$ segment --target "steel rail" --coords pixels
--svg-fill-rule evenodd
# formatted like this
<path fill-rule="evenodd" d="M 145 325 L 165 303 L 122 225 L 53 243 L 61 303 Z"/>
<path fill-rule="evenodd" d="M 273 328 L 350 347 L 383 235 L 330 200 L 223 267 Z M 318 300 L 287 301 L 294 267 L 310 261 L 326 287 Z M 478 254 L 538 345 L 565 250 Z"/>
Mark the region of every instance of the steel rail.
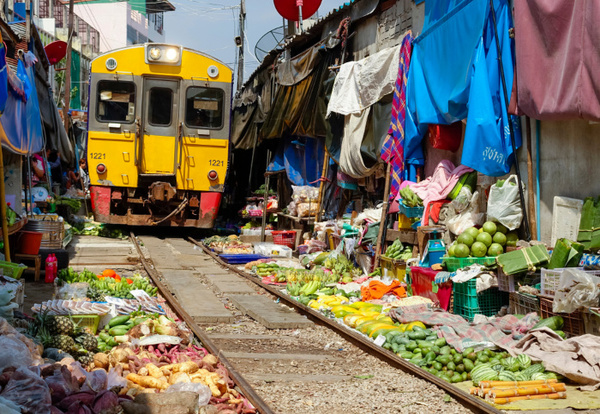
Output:
<path fill-rule="evenodd" d="M 254 276 L 226 263 L 217 255 L 205 246 L 192 238 L 188 237 L 189 241 L 198 246 L 220 264 L 266 290 L 302 313 L 336 331 L 351 342 L 394 367 L 433 383 L 448 393 L 461 404 L 476 413 L 489 414 L 501 414 L 502 412 L 479 398 L 473 396 L 415 365 L 401 358 L 392 352 L 368 340 L 358 333 L 350 330 L 317 311 L 300 303 L 289 296 L 281 293 L 277 288 L 266 284 Z"/>
<path fill-rule="evenodd" d="M 200 328 L 192 318 L 179 303 L 175 297 L 163 283 L 160 279 L 159 272 L 152 266 L 148 263 L 141 250 L 134 232 L 130 232 L 130 237 L 137 250 L 141 263 L 160 293 L 165 299 L 173 310 L 187 325 L 208 351 L 213 354 L 219 356 L 219 360 L 227 369 L 230 377 L 239 388 L 243 396 L 247 398 L 250 402 L 257 410 L 260 414 L 274 414 L 274 412 L 245 379 L 234 367 L 228 359 L 221 353 L 219 348 L 215 344 Z"/>

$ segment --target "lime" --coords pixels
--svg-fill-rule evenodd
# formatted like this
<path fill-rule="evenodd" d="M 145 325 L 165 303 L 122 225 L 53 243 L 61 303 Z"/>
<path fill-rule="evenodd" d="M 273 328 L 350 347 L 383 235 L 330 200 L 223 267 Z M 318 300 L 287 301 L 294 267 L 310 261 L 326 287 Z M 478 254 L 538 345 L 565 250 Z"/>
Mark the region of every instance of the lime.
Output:
<path fill-rule="evenodd" d="M 486 255 L 488 248 L 485 244 L 479 241 L 475 241 L 471 247 L 471 254 L 476 257 L 482 257 L 486 256 Z"/>
<path fill-rule="evenodd" d="M 502 245 L 495 243 L 494 243 L 489 247 L 488 252 L 488 256 L 497 256 L 504 253 Z"/>
<path fill-rule="evenodd" d="M 476 241 L 483 243 L 486 247 L 486 250 L 492 243 L 492 236 L 488 233 L 484 231 L 477 236 Z"/>
<path fill-rule="evenodd" d="M 457 239 L 457 243 L 461 244 L 465 244 L 467 247 L 471 247 L 471 246 L 475 240 L 474 239 L 473 237 L 465 232 L 463 232 Z"/>
<path fill-rule="evenodd" d="M 461 258 L 468 257 L 470 253 L 470 248 L 466 245 L 461 243 L 457 243 L 454 248 L 454 253 L 455 257 Z"/>
<path fill-rule="evenodd" d="M 515 247 L 518 240 L 519 240 L 518 235 L 514 232 L 510 232 L 506 234 L 506 240 L 507 238 L 506 245 L 507 246 L 511 246 Z"/>
<path fill-rule="evenodd" d="M 501 232 L 498 231 L 493 237 L 493 243 L 496 243 L 502 245 L 500 246 L 504 246 L 506 243 L 507 239 L 506 235 Z"/>
<path fill-rule="evenodd" d="M 467 229 L 462 233 L 466 233 L 468 234 L 475 239 L 479 233 L 479 231 L 478 229 L 474 227 L 471 227 Z"/>
<path fill-rule="evenodd" d="M 508 231 L 508 229 L 503 225 L 499 223 L 496 223 L 497 227 L 497 232 L 502 232 L 500 233 L 506 234 Z"/>
<path fill-rule="evenodd" d="M 457 243 L 453 244 L 448 248 L 448 256 L 451 257 L 455 257 L 455 250 L 456 244 Z"/>
<path fill-rule="evenodd" d="M 489 221 L 488 221 L 484 223 L 482 227 L 484 232 L 485 232 L 493 236 L 496 233 L 497 229 L 496 223 Z"/>

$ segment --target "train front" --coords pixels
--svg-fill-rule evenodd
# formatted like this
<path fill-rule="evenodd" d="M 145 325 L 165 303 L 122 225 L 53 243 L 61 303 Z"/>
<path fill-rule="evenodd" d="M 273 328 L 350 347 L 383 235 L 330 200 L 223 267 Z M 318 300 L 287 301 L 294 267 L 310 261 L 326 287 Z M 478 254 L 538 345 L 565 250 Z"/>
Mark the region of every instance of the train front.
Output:
<path fill-rule="evenodd" d="M 90 88 L 87 155 L 90 180 L 91 201 L 95 220 L 106 223 L 133 225 L 161 225 L 212 228 L 218 212 L 228 166 L 232 70 L 222 63 L 204 54 L 176 46 L 161 44 L 144 44 L 116 50 L 100 56 L 92 62 Z"/>

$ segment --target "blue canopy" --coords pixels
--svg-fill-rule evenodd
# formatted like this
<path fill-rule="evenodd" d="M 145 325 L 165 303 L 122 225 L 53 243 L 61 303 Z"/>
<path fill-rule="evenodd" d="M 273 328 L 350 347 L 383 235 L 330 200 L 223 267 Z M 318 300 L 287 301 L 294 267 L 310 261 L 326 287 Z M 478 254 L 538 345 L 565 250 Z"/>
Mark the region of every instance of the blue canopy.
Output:
<path fill-rule="evenodd" d="M 272 172 L 286 171 L 288 178 L 294 185 L 301 186 L 308 185 L 317 186 L 322 173 L 324 153 L 324 144 L 322 140 L 307 137 L 297 138 L 288 137 L 281 140 L 277 151 L 273 160 L 266 170 Z"/>
<path fill-rule="evenodd" d="M 405 161 L 408 166 L 425 164 L 421 143 L 427 129 L 427 124 L 449 124 L 466 118 L 467 122 L 461 163 L 487 175 L 498 176 L 509 173 L 513 158 L 506 108 L 499 71 L 498 52 L 495 41 L 492 16 L 488 0 L 427 0 L 423 33 L 415 39 L 407 86 L 407 112 L 405 130 Z M 514 42 L 509 36 L 509 29 L 512 25 L 510 10 L 507 0 L 494 0 L 502 60 L 507 86 L 510 90 L 513 84 Z M 521 137 L 518 122 L 514 119 L 516 145 L 520 147 Z"/>

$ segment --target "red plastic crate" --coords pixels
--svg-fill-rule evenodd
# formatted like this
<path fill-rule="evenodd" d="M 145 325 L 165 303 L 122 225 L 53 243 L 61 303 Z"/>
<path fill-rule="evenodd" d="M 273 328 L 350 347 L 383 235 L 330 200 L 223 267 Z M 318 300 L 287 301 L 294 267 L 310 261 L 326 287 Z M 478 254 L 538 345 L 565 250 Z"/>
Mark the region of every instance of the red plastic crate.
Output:
<path fill-rule="evenodd" d="M 292 230 L 289 231 L 274 231 L 272 232 L 274 243 L 280 245 L 284 245 L 294 250 L 296 238 L 296 231 Z"/>
<path fill-rule="evenodd" d="M 448 310 L 452 293 L 452 283 L 450 280 L 441 284 L 437 285 L 437 293 L 433 293 L 433 286 L 435 283 L 435 277 L 438 272 L 429 268 L 415 267 L 411 267 L 411 283 L 413 295 L 424 297 L 439 303 L 441 308 Z"/>

